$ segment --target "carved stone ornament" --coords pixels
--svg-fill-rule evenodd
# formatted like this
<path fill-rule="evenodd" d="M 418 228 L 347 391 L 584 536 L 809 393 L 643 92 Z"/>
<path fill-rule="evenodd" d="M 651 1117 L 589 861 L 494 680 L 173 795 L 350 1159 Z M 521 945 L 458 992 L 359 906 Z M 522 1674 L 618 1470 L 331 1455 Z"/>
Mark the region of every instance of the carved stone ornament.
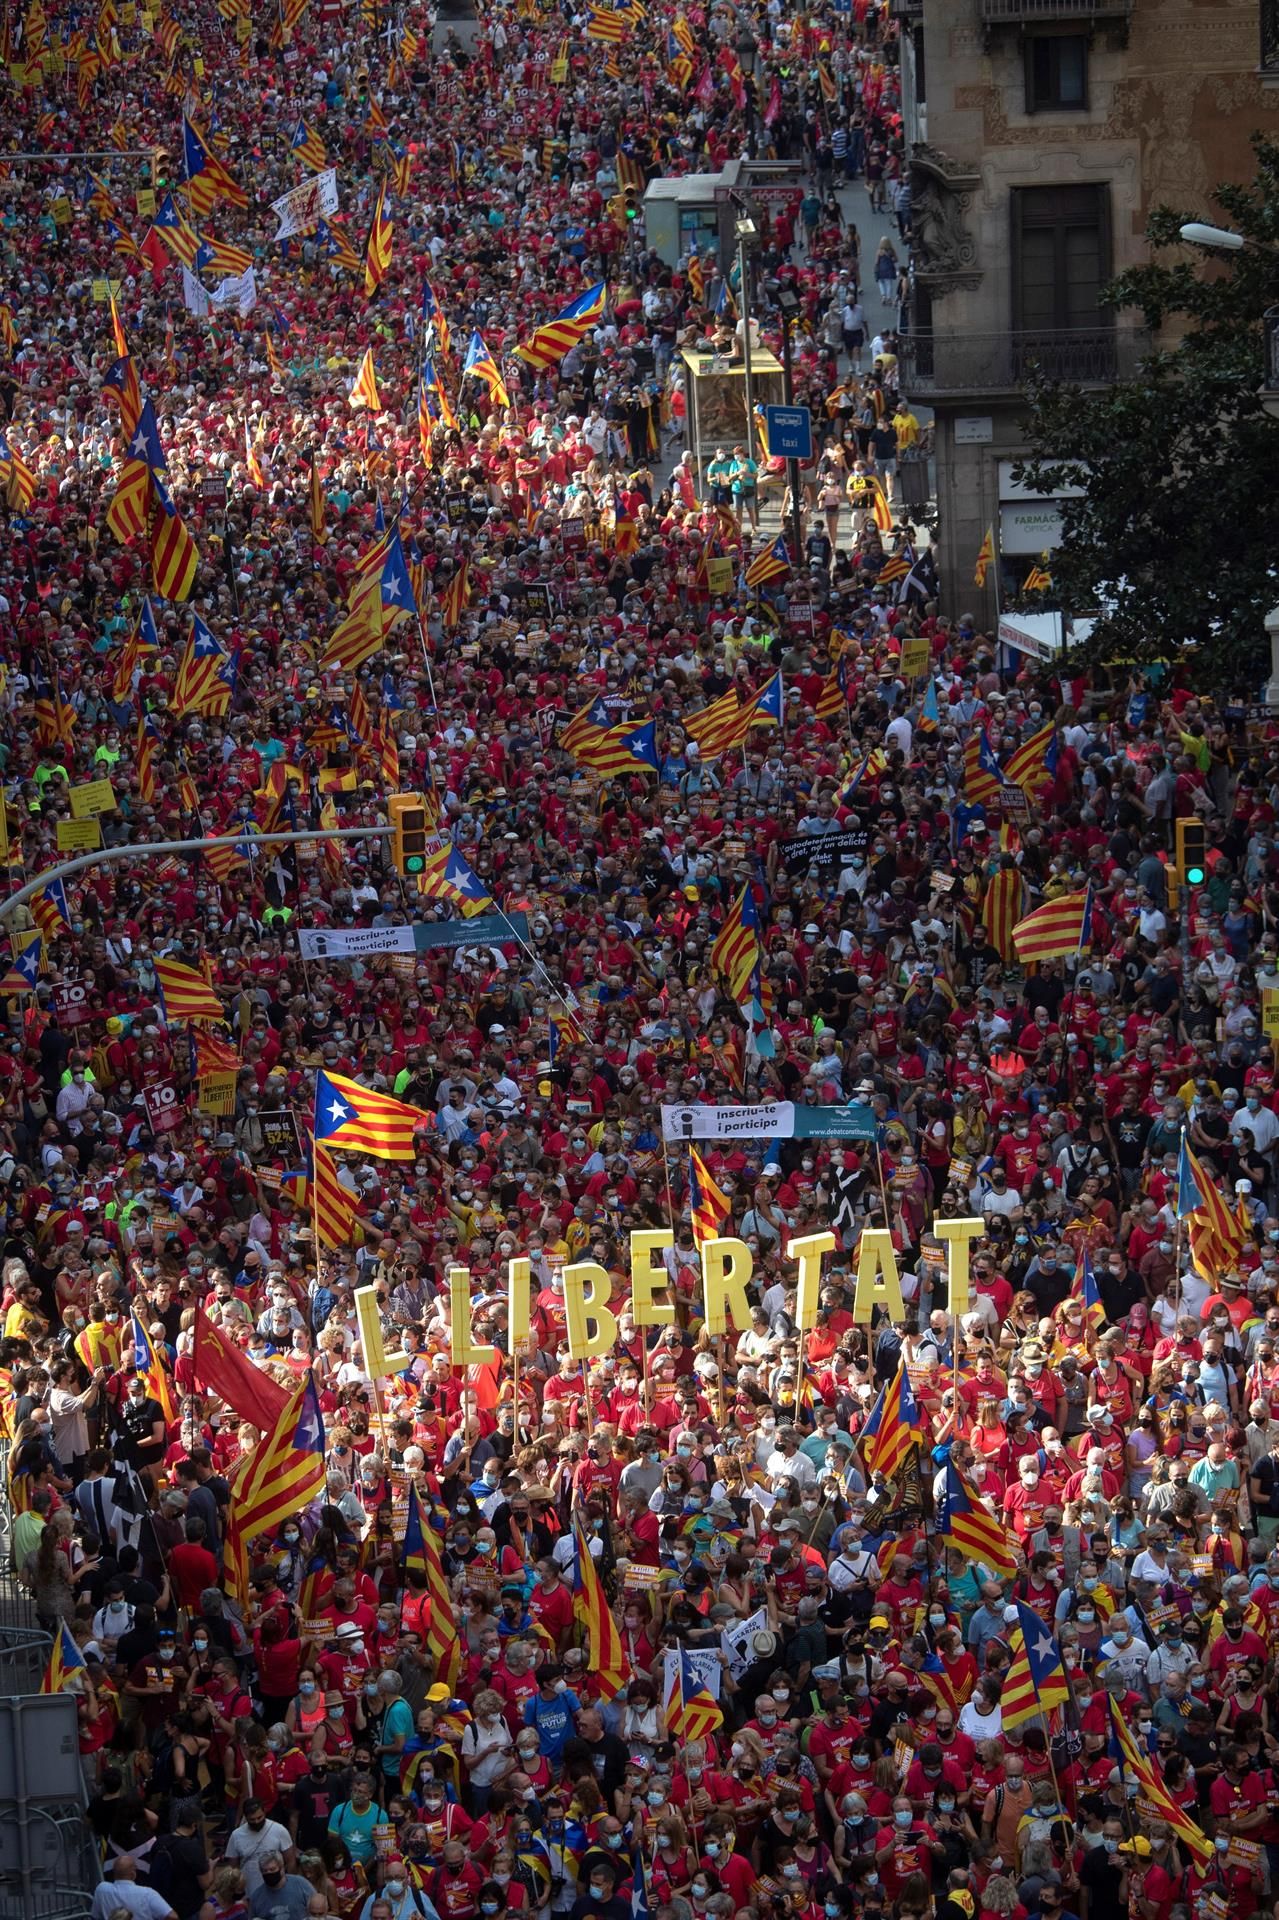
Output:
<path fill-rule="evenodd" d="M 965 221 L 980 180 L 979 173 L 922 142 L 911 147 L 911 227 L 916 279 L 936 295 L 954 289 L 974 289 L 981 281 L 976 244 Z"/>

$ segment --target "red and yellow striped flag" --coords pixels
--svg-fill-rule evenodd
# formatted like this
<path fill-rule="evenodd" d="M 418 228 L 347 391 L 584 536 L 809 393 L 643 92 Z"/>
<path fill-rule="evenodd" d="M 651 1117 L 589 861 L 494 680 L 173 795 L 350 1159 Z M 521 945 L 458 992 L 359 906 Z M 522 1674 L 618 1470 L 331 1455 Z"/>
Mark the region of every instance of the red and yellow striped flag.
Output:
<path fill-rule="evenodd" d="M 600 1697 L 605 1703 L 614 1699 L 626 1682 L 628 1669 L 620 1635 L 590 1553 L 589 1543 L 576 1523 L 574 1529 L 576 1550 L 575 1611 L 585 1627 L 589 1638 L 589 1666 L 599 1685 Z"/>
<path fill-rule="evenodd" d="M 1082 893 L 1070 894 L 1046 903 L 1012 927 L 1012 940 L 1019 961 L 1041 960 L 1075 954 L 1091 939 L 1092 891 L 1086 887 Z"/>
<path fill-rule="evenodd" d="M 987 887 L 982 909 L 983 924 L 991 943 L 1004 961 L 1013 964 L 1017 956 L 1013 941 L 1013 932 L 1021 912 L 1024 888 L 1021 874 L 1014 866 L 1003 867 L 992 876 Z"/>
<path fill-rule="evenodd" d="M 313 1179 L 309 1184 L 308 1199 L 312 1213 L 318 1246 L 336 1250 L 350 1248 L 357 1233 L 358 1207 L 355 1198 L 341 1182 L 332 1156 L 320 1145 L 313 1148 Z"/>
<path fill-rule="evenodd" d="M 441 601 L 441 618 L 446 627 L 454 628 L 459 625 L 464 610 L 469 603 L 470 591 L 469 561 L 464 560 L 454 573 L 448 584 Z"/>
<path fill-rule="evenodd" d="M 353 407 L 365 407 L 375 412 L 382 411 L 382 404 L 378 390 L 372 346 L 364 354 L 348 399 L 348 404 Z"/>
<path fill-rule="evenodd" d="M 210 1020 L 222 1023 L 227 1018 L 225 1007 L 203 976 L 184 964 L 165 958 L 157 957 L 152 961 L 165 1022 Z"/>
<path fill-rule="evenodd" d="M 455 1625 L 456 1611 L 443 1570 L 436 1531 L 427 1516 L 420 1528 L 421 1540 L 430 1605 L 425 1634 L 427 1649 L 434 1659 L 436 1682 L 448 1687 L 450 1695 L 454 1692 L 462 1671 L 462 1651 Z"/>

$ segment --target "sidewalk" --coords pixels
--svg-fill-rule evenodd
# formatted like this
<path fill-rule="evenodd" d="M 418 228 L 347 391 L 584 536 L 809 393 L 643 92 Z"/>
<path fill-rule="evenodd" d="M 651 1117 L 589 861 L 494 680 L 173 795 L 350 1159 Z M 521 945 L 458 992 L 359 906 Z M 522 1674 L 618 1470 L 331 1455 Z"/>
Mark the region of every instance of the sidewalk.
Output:
<path fill-rule="evenodd" d="M 892 213 L 871 212 L 865 183 L 861 180 L 836 188 L 836 195 L 847 224 L 857 230 L 862 272 L 861 297 L 866 319 L 866 342 L 894 319 L 897 304 L 883 305 L 871 271 L 882 237 L 890 237 L 899 260 L 908 256 Z M 760 498 L 760 535 L 772 540 L 782 528 L 782 488 L 771 488 Z M 680 442 L 653 467 L 659 486 L 665 486 L 683 448 Z M 922 426 L 932 423 L 932 409 L 916 403 L 912 407 Z M 850 539 L 846 513 L 841 516 L 840 539 L 841 546 Z M 826 422 L 814 416 L 813 427 L 814 440 L 819 443 Z M 919 547 L 931 545 L 927 529 L 920 528 Z M 935 474 L 930 460 L 930 496 L 936 497 Z M 841 352 L 839 361 L 841 374 L 848 369 L 847 357 Z M 869 367 L 869 355 L 863 351 L 863 370 Z"/>

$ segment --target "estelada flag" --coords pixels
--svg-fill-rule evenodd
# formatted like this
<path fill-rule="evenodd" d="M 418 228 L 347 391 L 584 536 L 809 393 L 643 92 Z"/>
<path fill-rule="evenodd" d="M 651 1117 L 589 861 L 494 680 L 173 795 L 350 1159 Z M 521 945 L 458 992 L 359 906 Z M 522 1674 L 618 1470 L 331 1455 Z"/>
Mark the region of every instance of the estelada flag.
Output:
<path fill-rule="evenodd" d="M 922 1427 L 920 1411 L 903 1362 L 892 1381 L 882 1389 L 860 1436 L 862 1455 L 868 1472 L 890 1478 L 906 1463 L 915 1447 L 920 1444 Z"/>
<path fill-rule="evenodd" d="M 414 1135 L 428 1127 L 428 1117 L 420 1110 L 338 1074 L 323 1069 L 316 1074 L 313 1134 L 316 1144 L 344 1150 L 357 1150 L 382 1158 L 411 1159 L 415 1157 Z"/>
<path fill-rule="evenodd" d="M 1021 1602 L 1015 1602 L 1018 1623 L 1011 1639 L 1013 1657 L 1004 1679 L 1000 1701 L 1002 1721 L 1005 1726 L 1016 1727 L 1067 1702 L 1070 1695 L 1060 1648 L 1053 1634 L 1033 1610 Z"/>

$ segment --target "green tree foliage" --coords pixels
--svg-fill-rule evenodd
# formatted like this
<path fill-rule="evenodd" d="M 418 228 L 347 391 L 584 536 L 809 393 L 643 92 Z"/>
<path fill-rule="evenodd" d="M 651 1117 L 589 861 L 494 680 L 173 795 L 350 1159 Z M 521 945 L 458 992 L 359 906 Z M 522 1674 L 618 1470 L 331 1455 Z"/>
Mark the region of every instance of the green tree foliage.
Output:
<path fill-rule="evenodd" d="M 1030 484 L 1052 494 L 1067 484 L 1084 488 L 1082 498 L 1064 503 L 1064 542 L 1052 553 L 1053 600 L 1071 609 L 1103 608 L 1086 650 L 1093 658 L 1172 658 L 1191 641 L 1204 684 L 1254 684 L 1269 661 L 1262 621 L 1279 596 L 1279 422 L 1268 417 L 1261 402 L 1264 312 L 1279 302 L 1279 146 L 1257 137 L 1257 176 L 1249 186 L 1220 186 L 1213 221 L 1247 236 L 1241 252 L 1208 254 L 1179 240 L 1181 223 L 1206 217 L 1202 209 L 1154 211 L 1146 231 L 1153 253 L 1172 253 L 1173 264 L 1152 263 L 1121 275 L 1104 293 L 1108 307 L 1137 312 L 1159 342 L 1135 378 L 1098 393 L 1036 382 L 1030 392 L 1030 439 L 1034 452 L 1021 471 Z"/>

